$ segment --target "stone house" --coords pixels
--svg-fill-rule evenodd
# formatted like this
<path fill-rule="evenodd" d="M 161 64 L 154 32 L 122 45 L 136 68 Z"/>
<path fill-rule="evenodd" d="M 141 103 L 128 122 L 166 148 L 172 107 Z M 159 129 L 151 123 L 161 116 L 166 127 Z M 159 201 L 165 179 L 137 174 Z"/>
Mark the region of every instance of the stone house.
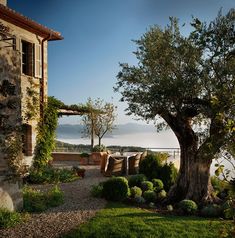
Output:
<path fill-rule="evenodd" d="M 0 207 L 4 200 L 8 203 L 7 207 L 11 209 L 15 209 L 21 201 L 16 201 L 18 197 L 17 190 L 17 184 L 13 184 L 5 181 L 7 175 L 9 170 L 9 156 L 4 149 L 10 137 L 14 136 L 14 132 L 18 127 L 23 128 L 23 133 L 21 133 L 23 145 L 23 153 L 25 161 L 29 164 L 32 159 L 36 141 L 36 126 L 43 112 L 44 103 L 47 97 L 47 53 L 48 41 L 61 40 L 63 39 L 60 33 L 52 30 L 26 17 L 7 7 L 7 0 L 0 0 Z M 10 197 L 13 201 L 8 201 Z"/>

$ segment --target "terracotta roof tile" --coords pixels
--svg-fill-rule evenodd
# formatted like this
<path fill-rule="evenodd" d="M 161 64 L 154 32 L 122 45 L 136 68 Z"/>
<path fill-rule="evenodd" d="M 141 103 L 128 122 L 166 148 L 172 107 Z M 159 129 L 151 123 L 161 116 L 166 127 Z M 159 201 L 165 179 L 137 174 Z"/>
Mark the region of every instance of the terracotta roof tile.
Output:
<path fill-rule="evenodd" d="M 41 36 L 42 37 L 46 38 L 47 37 L 51 37 L 47 40 L 62 40 L 63 38 L 59 32 L 55 31 L 44 26 L 34 21 L 27 17 L 26 17 L 19 13 L 14 10 L 13 10 L 8 7 L 1 4 L 0 5 L 0 19 L 2 19 L 17 26 L 36 34 Z"/>

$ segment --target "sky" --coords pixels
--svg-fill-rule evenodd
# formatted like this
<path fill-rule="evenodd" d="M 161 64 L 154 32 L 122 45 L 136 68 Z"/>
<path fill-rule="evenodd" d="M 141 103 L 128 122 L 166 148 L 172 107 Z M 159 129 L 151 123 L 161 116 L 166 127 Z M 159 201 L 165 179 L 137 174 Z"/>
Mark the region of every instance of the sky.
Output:
<path fill-rule="evenodd" d="M 49 88 L 48 92 L 50 96 L 54 96 L 67 104 L 85 103 L 88 97 L 95 98 L 100 98 L 113 103 L 118 106 L 118 115 L 116 123 L 122 123 L 133 122 L 133 117 L 125 116 L 124 110 L 128 104 L 119 102 L 121 95 L 118 93 L 114 93 L 113 88 L 117 81 L 116 76 L 120 70 L 119 63 L 124 62 L 131 64 L 136 64 L 137 62 L 132 52 L 135 51 L 136 47 L 133 41 L 140 38 L 142 34 L 146 32 L 149 27 L 156 24 L 162 27 L 169 23 L 169 16 L 173 16 L 180 19 L 180 24 L 186 23 L 185 27 L 181 30 L 183 34 L 187 34 L 190 30 L 190 22 L 193 16 L 197 17 L 201 20 L 207 22 L 215 18 L 220 8 L 226 13 L 230 8 L 235 7 L 235 0 L 121 0 L 69 0 L 65 1 L 61 0 L 8 0 L 8 6 L 13 9 L 34 20 L 50 28 L 60 32 L 63 36 L 65 40 L 49 42 L 48 57 L 49 72 L 48 83 Z M 60 120 L 60 123 L 78 123 L 78 118 L 74 117 L 66 117 Z"/>

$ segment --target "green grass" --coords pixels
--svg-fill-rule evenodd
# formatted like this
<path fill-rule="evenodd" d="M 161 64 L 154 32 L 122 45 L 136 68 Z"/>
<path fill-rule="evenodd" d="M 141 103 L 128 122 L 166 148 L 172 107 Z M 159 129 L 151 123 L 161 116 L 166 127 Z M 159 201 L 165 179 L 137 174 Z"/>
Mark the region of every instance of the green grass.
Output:
<path fill-rule="evenodd" d="M 73 238 L 77 237 L 86 238 L 158 238 L 156 237 L 163 238 L 167 237 L 176 238 L 206 238 L 225 237 L 222 236 L 231 225 L 231 221 L 223 221 L 212 219 L 211 220 L 192 216 L 185 217 L 177 216 L 168 216 L 162 215 L 146 210 L 131 207 L 117 203 L 109 203 L 106 208 L 97 213 L 97 215 L 88 222 L 82 225 L 77 229 L 66 235 L 62 238 Z"/>

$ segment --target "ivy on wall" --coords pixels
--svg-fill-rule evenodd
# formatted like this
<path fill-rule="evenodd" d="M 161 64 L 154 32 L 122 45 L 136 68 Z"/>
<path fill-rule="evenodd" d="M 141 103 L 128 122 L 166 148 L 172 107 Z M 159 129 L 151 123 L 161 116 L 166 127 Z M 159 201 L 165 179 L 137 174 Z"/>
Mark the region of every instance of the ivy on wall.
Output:
<path fill-rule="evenodd" d="M 39 122 L 37 130 L 38 130 L 36 141 L 35 156 L 34 155 L 33 165 L 34 169 L 38 170 L 39 171 L 44 169 L 48 164 L 48 163 L 51 159 L 51 154 L 54 148 L 55 144 L 55 133 L 58 123 L 58 110 L 61 106 L 62 104 L 60 101 L 53 97 L 48 97 L 48 101 L 45 108 L 44 115 L 40 122 Z"/>
<path fill-rule="evenodd" d="M 76 111 L 82 114 L 87 112 L 88 114 L 89 110 L 86 106 L 80 105 L 73 105 L 69 106 L 64 104 L 64 103 L 57 99 L 53 97 L 48 97 L 48 101 L 46 105 L 43 118 L 39 123 L 37 128 L 38 132 L 36 141 L 36 145 L 34 158 L 33 163 L 33 168 L 38 171 L 42 171 L 43 169 L 47 167 L 49 161 L 52 159 L 51 154 L 53 151 L 55 146 L 55 142 L 56 130 L 58 123 L 58 115 L 63 116 L 59 113 L 59 109 L 63 109 Z"/>

